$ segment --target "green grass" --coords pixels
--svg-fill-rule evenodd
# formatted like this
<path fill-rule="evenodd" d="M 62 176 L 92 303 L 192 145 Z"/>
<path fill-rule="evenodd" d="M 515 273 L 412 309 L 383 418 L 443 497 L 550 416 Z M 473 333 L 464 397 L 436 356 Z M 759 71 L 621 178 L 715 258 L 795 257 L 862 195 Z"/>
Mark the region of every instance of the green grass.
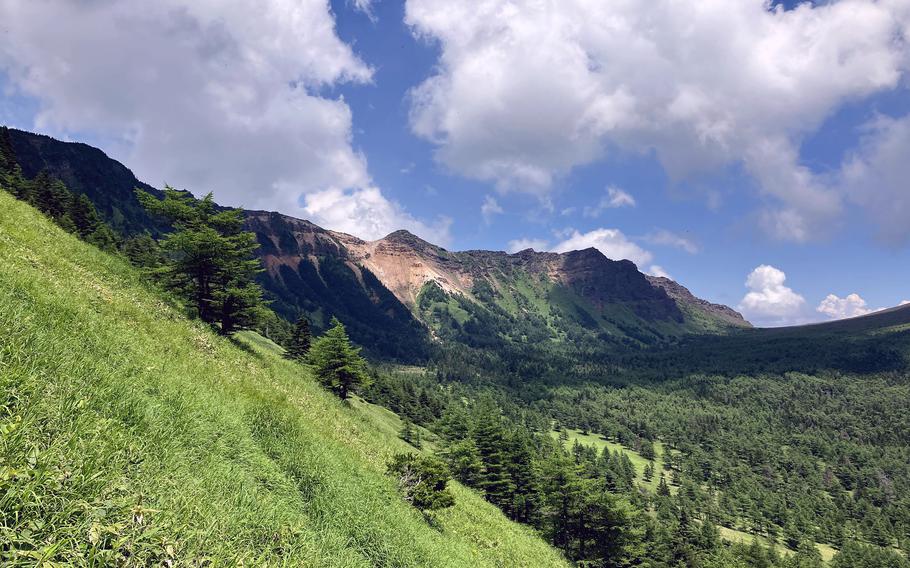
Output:
<path fill-rule="evenodd" d="M 601 453 L 606 447 L 612 452 L 620 451 L 626 454 L 636 471 L 636 483 L 656 493 L 660 475 L 663 471 L 663 459 L 665 448 L 661 442 L 654 442 L 655 455 L 654 466 L 654 475 L 651 481 L 644 481 L 644 470 L 648 462 L 641 454 L 616 442 L 611 441 L 596 433 L 585 434 L 578 430 L 566 429 L 568 435 L 567 448 L 571 448 L 576 441 L 582 445 L 595 447 Z M 550 432 L 554 438 L 558 438 L 559 432 L 555 430 Z M 676 492 L 677 488 L 671 485 L 670 489 L 672 493 Z M 670 483 L 670 477 L 667 473 L 667 482 Z"/>
<path fill-rule="evenodd" d="M 780 553 L 788 556 L 796 553 L 796 551 L 779 542 L 773 542 L 766 537 L 756 535 L 743 531 L 722 526 L 718 527 L 721 538 L 729 542 L 740 543 L 749 545 L 756 540 L 765 547 L 769 547 L 773 544 Z M 838 550 L 827 544 L 815 543 L 815 547 L 819 552 L 824 562 L 829 563 L 837 553 Z"/>
<path fill-rule="evenodd" d="M 58 230 L 32 209 L 0 192 L 0 563 L 5 566 L 64 565 L 184 565 L 343 566 L 565 566 L 563 558 L 528 529 L 512 522 L 474 493 L 454 483 L 457 506 L 438 513 L 433 524 L 403 501 L 384 469 L 389 456 L 408 447 L 357 407 L 343 404 L 317 386 L 302 366 L 283 360 L 268 340 L 246 333 L 233 340 L 218 337 L 202 324 L 187 321 L 121 259 L 104 254 Z"/>

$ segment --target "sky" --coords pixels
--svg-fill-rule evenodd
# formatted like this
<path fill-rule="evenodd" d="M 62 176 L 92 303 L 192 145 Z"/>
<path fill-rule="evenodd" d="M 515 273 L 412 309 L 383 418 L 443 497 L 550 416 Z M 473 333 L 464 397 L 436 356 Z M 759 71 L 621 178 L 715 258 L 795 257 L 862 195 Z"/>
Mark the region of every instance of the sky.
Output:
<path fill-rule="evenodd" d="M 611 259 L 628 258 L 646 273 L 672 277 L 701 297 L 735 307 L 756 325 L 779 326 L 861 315 L 910 298 L 910 0 L 838 0 L 810 3 L 743 0 L 325 0 L 0 0 L 0 123 L 98 146 L 149 183 L 213 193 L 222 204 L 275 210 L 372 240 L 402 227 L 451 250 L 571 250 L 595 246 Z"/>

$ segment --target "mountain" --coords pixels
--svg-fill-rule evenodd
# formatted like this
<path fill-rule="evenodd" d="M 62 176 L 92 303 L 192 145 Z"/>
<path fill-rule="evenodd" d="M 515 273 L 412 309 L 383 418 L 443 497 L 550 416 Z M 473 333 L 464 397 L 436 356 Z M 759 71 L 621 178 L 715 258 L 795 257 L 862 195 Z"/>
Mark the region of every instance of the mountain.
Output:
<path fill-rule="evenodd" d="M 357 399 L 347 405 L 321 387 L 306 368 L 283 358 L 278 347 L 251 331 L 229 339 L 217 335 L 207 326 L 188 319 L 122 258 L 101 251 L 62 230 L 30 206 L 0 190 L 0 412 L 0 482 L 4 505 L 0 509 L 0 565 L 111 566 L 425 566 L 429 567 L 568 566 L 562 555 L 531 529 L 510 521 L 476 492 L 449 481 L 456 504 L 427 518 L 403 499 L 396 479 L 386 473 L 386 464 L 395 453 L 416 451 L 397 437 L 397 416 Z"/>
<path fill-rule="evenodd" d="M 7 139 L 25 178 L 32 178 L 42 171 L 46 171 L 64 182 L 71 191 L 88 196 L 95 206 L 113 228 L 122 234 L 131 235 L 147 231 L 155 235 L 167 230 L 167 226 L 149 216 L 136 199 L 134 189 L 139 188 L 156 195 L 161 195 L 159 190 L 138 180 L 128 168 L 119 162 L 110 158 L 102 151 L 86 144 L 74 142 L 63 142 L 47 136 L 0 126 L 0 137 Z"/>
<path fill-rule="evenodd" d="M 334 315 L 347 325 L 353 339 L 375 356 L 408 362 L 426 361 L 432 349 L 432 337 L 478 346 L 567 340 L 612 346 L 644 346 L 674 341 L 689 334 L 724 333 L 750 325 L 736 311 L 697 298 L 674 281 L 643 275 L 629 260 L 612 261 L 594 248 L 558 254 L 526 250 L 514 254 L 492 251 L 449 252 L 406 231 L 397 231 L 373 242 L 326 229 L 307 221 L 272 212 L 247 211 L 246 228 L 256 234 L 260 246 L 258 253 L 265 269 L 260 280 L 276 312 L 291 321 L 303 314 L 310 318 L 317 331 L 323 330 Z M 168 228 L 146 214 L 133 194 L 136 187 L 152 192 L 157 190 L 137 180 L 130 170 L 94 147 L 6 128 L 1 135 L 7 138 L 26 177 L 45 169 L 65 182 L 72 191 L 86 194 L 114 227 L 126 235 L 147 231 L 157 235 Z"/>

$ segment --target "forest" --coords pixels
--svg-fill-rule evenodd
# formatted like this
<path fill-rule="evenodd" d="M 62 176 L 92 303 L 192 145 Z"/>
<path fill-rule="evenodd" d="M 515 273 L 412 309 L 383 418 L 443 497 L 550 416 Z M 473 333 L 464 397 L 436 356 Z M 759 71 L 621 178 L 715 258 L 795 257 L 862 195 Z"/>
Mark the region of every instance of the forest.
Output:
<path fill-rule="evenodd" d="M 434 435 L 434 453 L 447 471 L 434 467 L 444 488 L 447 475 L 476 490 L 511 519 L 530 526 L 579 566 L 723 567 L 910 566 L 910 381 L 908 377 L 909 310 L 885 314 L 864 328 L 838 326 L 769 333 L 749 329 L 727 335 L 656 339 L 643 329 L 635 340 L 608 341 L 586 332 L 583 314 L 560 314 L 564 341 L 550 341 L 541 331 L 545 323 L 529 317 L 521 322 L 491 305 L 483 308 L 431 285 L 422 291 L 417 305 L 438 338 L 432 346 L 416 345 L 425 364 L 415 370 L 376 358 L 366 367 L 356 357 L 350 360 L 350 392 L 391 410 L 407 421 L 402 436 L 415 450 L 428 451 L 414 434 L 417 425 Z M 40 210 L 64 230 L 101 249 L 128 259 L 167 292 L 183 298 L 188 315 L 206 322 L 223 335 L 249 328 L 293 351 L 298 331 L 268 308 L 256 283 L 252 237 L 240 229 L 240 214 L 168 189 L 163 197 L 139 194 L 146 208 L 171 222 L 177 231 L 162 236 L 117 234 L 88 199 L 46 173 L 25 179 L 9 148 L 0 147 L 0 182 L 9 193 Z M 325 354 L 298 360 L 306 367 L 337 368 Z M 344 400 L 350 395 L 348 382 L 324 383 Z M 405 456 L 388 467 L 400 473 L 417 466 Z M 344 329 L 336 319 L 327 336 L 343 337 Z M 216 250 L 203 261 L 185 251 Z M 451 505 L 430 491 L 424 501 Z"/>

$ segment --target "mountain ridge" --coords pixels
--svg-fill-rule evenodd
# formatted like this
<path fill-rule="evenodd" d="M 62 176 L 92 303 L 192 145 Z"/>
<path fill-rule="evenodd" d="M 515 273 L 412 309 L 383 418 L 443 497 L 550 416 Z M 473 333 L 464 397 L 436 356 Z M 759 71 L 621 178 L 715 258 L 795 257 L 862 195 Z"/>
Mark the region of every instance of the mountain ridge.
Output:
<path fill-rule="evenodd" d="M 405 361 L 425 360 L 430 348 L 429 340 L 440 324 L 459 327 L 495 316 L 503 328 L 522 324 L 543 326 L 542 338 L 558 339 L 584 333 L 594 339 L 617 341 L 626 338 L 643 345 L 691 333 L 721 333 L 750 325 L 736 310 L 697 298 L 682 285 L 643 275 L 631 261 L 609 259 L 595 248 L 559 253 L 526 250 L 515 253 L 482 250 L 450 251 L 402 229 L 372 241 L 322 227 L 310 221 L 275 212 L 245 210 L 245 228 L 255 233 L 260 246 L 257 252 L 265 270 L 259 279 L 275 311 L 290 321 L 305 314 L 320 331 L 334 315 L 348 325 L 353 339 L 375 355 Z M 58 141 L 50 137 L 13 129 L 3 129 L 27 177 L 44 170 L 62 179 L 75 192 L 87 195 L 113 227 L 128 235 L 147 231 L 157 236 L 168 229 L 142 209 L 133 193 L 136 187 L 158 194 L 157 190 L 137 179 L 127 167 L 87 144 Z M 419 302 L 427 287 L 436 286 L 451 298 L 447 307 L 441 302 Z"/>

